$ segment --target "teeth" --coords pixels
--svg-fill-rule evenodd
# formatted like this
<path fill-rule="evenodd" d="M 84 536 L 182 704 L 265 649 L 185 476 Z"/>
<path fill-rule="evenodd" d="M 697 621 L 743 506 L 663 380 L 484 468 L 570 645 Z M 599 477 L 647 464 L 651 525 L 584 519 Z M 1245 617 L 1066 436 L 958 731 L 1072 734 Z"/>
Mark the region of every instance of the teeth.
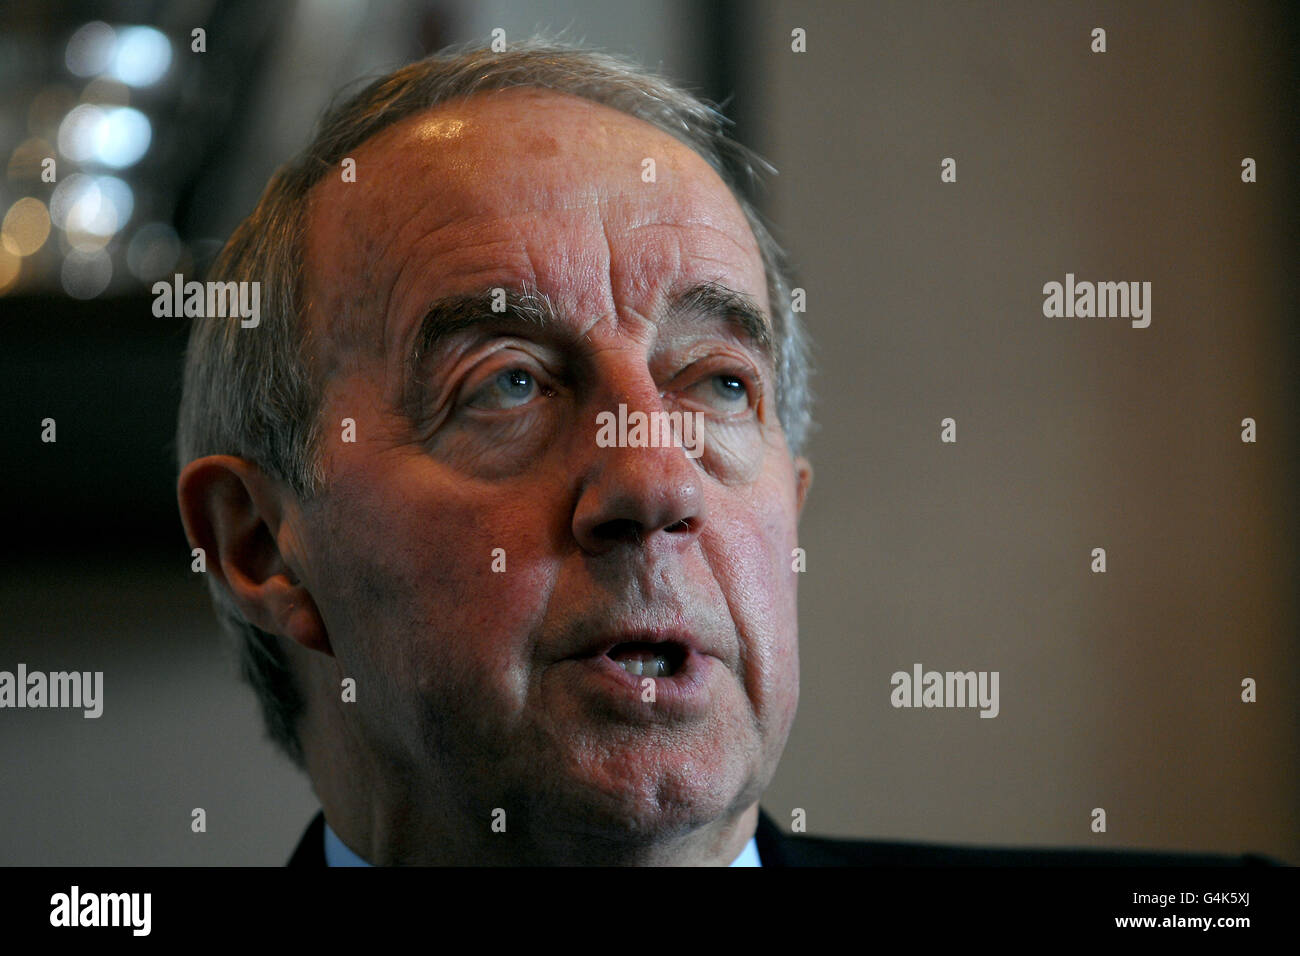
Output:
<path fill-rule="evenodd" d="M 632 658 L 620 659 L 616 661 L 625 671 L 636 676 L 661 677 L 671 675 L 671 667 L 666 657 L 657 655 L 650 659 Z"/>

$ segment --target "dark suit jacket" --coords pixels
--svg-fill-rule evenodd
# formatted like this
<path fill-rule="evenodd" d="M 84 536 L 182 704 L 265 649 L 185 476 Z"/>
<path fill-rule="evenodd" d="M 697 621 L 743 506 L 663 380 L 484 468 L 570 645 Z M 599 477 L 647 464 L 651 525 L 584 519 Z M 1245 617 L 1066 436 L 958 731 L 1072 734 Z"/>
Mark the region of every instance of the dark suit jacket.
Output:
<path fill-rule="evenodd" d="M 783 833 L 766 813 L 760 810 L 756 840 L 762 867 L 859 866 L 1220 866 L 1267 865 L 1275 862 L 1265 857 L 1252 854 L 1237 856 L 1118 850 L 1064 849 L 1006 849 L 903 842 L 889 842 L 831 839 Z M 291 867 L 317 868 L 326 866 L 324 851 L 324 815 L 319 812 L 308 827 L 287 865 Z"/>

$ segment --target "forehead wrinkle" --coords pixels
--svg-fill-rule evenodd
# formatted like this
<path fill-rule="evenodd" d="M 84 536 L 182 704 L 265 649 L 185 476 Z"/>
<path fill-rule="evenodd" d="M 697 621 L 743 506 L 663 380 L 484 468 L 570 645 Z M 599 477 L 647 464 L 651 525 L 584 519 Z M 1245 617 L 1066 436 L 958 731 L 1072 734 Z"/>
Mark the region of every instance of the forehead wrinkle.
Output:
<path fill-rule="evenodd" d="M 442 190 L 422 191 L 412 207 L 398 204 L 408 200 L 409 192 L 395 198 L 389 190 L 376 190 L 324 179 L 311 188 L 307 217 L 307 229 L 314 234 L 322 227 L 344 232 L 347 237 L 343 253 L 360 264 L 345 275 L 337 300 L 340 313 L 348 318 L 338 343 L 350 349 L 362 348 L 371 355 L 383 354 L 393 294 L 410 259 L 404 261 L 384 290 L 378 286 L 384 275 L 382 267 L 393 249 L 430 208 L 447 199 Z M 408 149 L 381 141 L 390 130 L 383 130 L 357 150 L 358 156 L 381 149 L 379 169 L 395 177 Z M 449 212 L 421 228 L 428 235 L 450 225 L 473 218 Z M 329 276 L 331 269 L 320 258 L 319 245 L 312 243 L 313 277 Z M 379 309 L 380 323 L 370 324 L 372 303 Z M 339 272 L 334 272 L 334 280 L 339 282 Z"/>
<path fill-rule="evenodd" d="M 389 287 L 383 313 L 381 348 L 387 351 L 388 326 L 393 317 L 392 300 L 408 272 L 419 263 L 422 268 L 428 266 L 428 256 L 418 255 L 421 246 L 433 240 L 440 245 L 434 260 L 441 272 L 453 276 L 459 282 L 466 282 L 473 274 L 497 271 L 512 264 L 510 256 L 493 257 L 489 255 L 482 256 L 481 264 L 471 273 L 460 267 L 452 267 L 445 261 L 449 249 L 458 255 L 474 250 L 499 246 L 512 247 L 509 240 L 498 237 L 492 237 L 475 240 L 461 238 L 459 234 L 453 234 L 451 241 L 443 241 L 439 235 L 449 229 L 456 229 L 481 217 L 472 217 L 465 219 L 451 219 L 426 232 L 413 246 L 399 267 Z M 493 288 L 504 287 L 501 282 L 470 289 L 465 295 L 474 295 Z M 400 347 L 405 334 L 399 329 L 394 347 Z M 426 303 L 421 315 L 429 309 Z"/>
<path fill-rule="evenodd" d="M 374 343 L 378 354 L 382 354 L 386 349 L 388 325 L 391 314 L 393 297 L 408 269 L 416 258 L 413 254 L 422 240 L 416 240 L 393 276 L 384 295 L 383 307 Z M 421 239 L 427 239 L 450 227 L 473 221 L 476 217 L 467 217 L 449 214 L 425 231 Z M 375 264 L 382 263 L 387 256 L 390 248 L 401 238 L 402 229 L 391 229 L 376 259 L 372 260 Z M 415 221 L 421 213 L 435 202 L 437 197 L 430 195 L 426 199 L 408 219 L 407 223 Z M 368 269 L 368 274 L 378 270 Z"/>
<path fill-rule="evenodd" d="M 719 227 L 710 219 L 693 219 L 682 222 L 674 222 L 659 220 L 640 223 L 630 227 L 627 232 L 632 233 L 647 229 L 668 229 L 680 231 L 692 231 L 704 229 L 724 239 L 740 252 L 747 264 L 756 257 L 761 264 L 761 255 L 757 255 L 757 246 L 748 246 L 726 229 Z M 752 237 L 752 232 L 745 222 L 745 232 Z M 713 259 L 721 264 L 732 265 L 724 260 Z M 695 256 L 699 258 L 712 258 L 714 257 Z"/>
<path fill-rule="evenodd" d="M 648 133 L 664 156 L 671 179 L 684 179 L 684 199 L 676 189 L 647 194 L 644 186 L 603 178 L 598 182 L 555 184 L 547 180 L 528 194 L 513 192 L 514 200 L 507 206 L 501 206 L 502 196 L 479 191 L 481 176 L 472 181 L 455 180 L 479 200 L 491 200 L 492 209 L 468 216 L 462 202 L 448 202 L 454 211 L 445 212 L 434 225 L 421 229 L 428 235 L 442 228 L 483 218 L 508 220 L 520 215 L 590 210 L 600 219 L 607 257 L 603 264 L 593 264 L 609 276 L 610 285 L 601 291 L 606 302 L 591 327 L 608 319 L 612 332 L 617 333 L 622 323 L 618 305 L 610 298 L 616 277 L 634 274 L 636 270 L 620 269 L 614 259 L 610 223 L 604 214 L 615 203 L 635 215 L 636 205 L 641 205 L 643 215 L 653 216 L 655 221 L 630 225 L 621 240 L 626 243 L 626 235 L 654 225 L 670 227 L 675 231 L 703 228 L 726 237 L 750 260 L 754 252 L 726 230 L 712 224 L 710 213 L 720 213 L 724 219 L 736 219 L 735 225 L 746 221 L 734 215 L 735 197 L 712 168 L 691 147 L 658 129 L 642 127 L 642 121 L 635 121 L 636 131 Z M 343 291 L 351 343 L 381 354 L 385 351 L 393 303 L 404 280 L 414 266 L 413 256 L 406 257 L 385 289 L 378 286 L 382 275 L 377 268 L 411 230 L 406 228 L 438 201 L 447 201 L 450 187 L 421 190 L 413 212 L 402 205 L 406 197 L 397 197 L 381 184 L 376 190 L 376 198 L 389 200 L 379 208 L 388 212 L 384 220 L 401 224 L 395 229 L 385 229 L 381 223 L 370 229 L 355 229 L 368 255 L 362 282 Z M 470 153 L 489 166 L 503 163 L 513 170 L 519 165 L 496 149 L 483 154 L 488 147 L 510 143 L 512 128 L 483 122 L 482 109 L 494 114 L 494 103 L 472 97 L 456 105 L 480 121 L 473 124 L 476 135 L 438 149 L 416 148 L 403 139 L 410 135 L 412 123 L 417 130 L 443 109 L 438 107 L 383 130 L 362 147 L 380 158 L 385 172 L 394 175 L 411 165 L 423 172 L 456 164 L 456 157 Z M 583 100 L 564 105 L 587 107 L 586 114 L 575 126 L 592 148 L 601 146 L 616 135 L 620 141 L 627 138 L 629 116 L 608 116 L 601 108 L 593 109 Z M 359 193 L 349 186 L 347 218 L 359 224 L 367 221 L 367 207 L 358 206 Z M 686 212 L 701 205 L 707 212 L 681 222 L 663 222 L 663 217 Z M 534 276 L 539 276 L 537 256 L 526 241 L 521 242 Z M 366 326 L 373 306 L 383 308 L 378 328 Z M 682 249 L 676 248 L 675 253 L 680 265 Z M 517 236 L 525 232 L 513 222 Z M 628 204 L 632 198 L 643 200 L 641 204 Z M 329 180 L 334 190 L 344 188 Z M 417 177 L 416 183 L 424 182 L 426 177 Z M 518 199 L 526 200 L 522 211 Z M 593 151 L 582 151 L 590 158 Z M 590 329 L 582 337 L 590 338 Z"/>
<path fill-rule="evenodd" d="M 614 252 L 609 233 L 609 226 L 603 207 L 599 214 L 602 236 L 605 243 L 605 252 L 606 258 L 604 272 L 607 276 L 611 299 L 610 304 L 614 306 L 608 313 L 611 334 L 617 335 L 620 327 L 620 317 L 614 290 L 616 289 L 614 270 Z"/>

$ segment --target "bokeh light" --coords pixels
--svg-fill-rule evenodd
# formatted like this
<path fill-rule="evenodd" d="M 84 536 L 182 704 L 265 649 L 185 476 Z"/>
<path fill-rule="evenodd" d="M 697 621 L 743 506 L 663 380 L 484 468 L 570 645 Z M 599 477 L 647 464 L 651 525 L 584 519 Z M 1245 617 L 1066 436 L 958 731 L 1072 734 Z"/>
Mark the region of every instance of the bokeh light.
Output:
<path fill-rule="evenodd" d="M 128 107 L 101 108 L 90 104 L 82 104 L 72 109 L 60 126 L 58 137 L 59 150 L 68 158 L 79 163 L 94 162 L 115 168 L 124 168 L 137 162 L 147 150 L 152 138 L 152 128 L 146 116 L 138 110 Z"/>
<path fill-rule="evenodd" d="M 111 74 L 122 82 L 138 87 L 148 86 L 157 82 L 166 73 L 172 58 L 171 43 L 165 35 L 152 27 L 142 26 L 125 27 L 118 33 L 116 50 L 112 59 Z"/>
<path fill-rule="evenodd" d="M 94 105 L 84 104 L 75 107 L 68 112 L 59 127 L 58 136 L 58 146 L 61 153 L 67 158 L 79 163 L 90 161 L 94 155 L 98 127 L 103 122 L 104 110 Z"/>
<path fill-rule="evenodd" d="M 0 243 L 8 253 L 20 257 L 31 256 L 43 246 L 50 233 L 50 218 L 44 203 L 32 197 L 25 197 L 14 203 L 5 215 L 0 231 Z"/>
<path fill-rule="evenodd" d="M 108 69 L 113 63 L 117 48 L 117 39 L 115 31 L 103 21 L 94 21 L 84 25 L 75 32 L 69 40 L 65 54 L 65 63 L 70 72 L 77 76 L 86 77 L 97 75 Z"/>
<path fill-rule="evenodd" d="M 119 107 L 107 111 L 96 132 L 94 156 L 100 163 L 115 168 L 124 168 L 137 162 L 148 149 L 152 136 L 151 126 L 146 116 L 138 110 L 128 107 Z"/>
<path fill-rule="evenodd" d="M 37 137 L 31 137 L 21 143 L 11 154 L 7 168 L 7 176 L 11 179 L 39 179 L 43 169 L 43 160 L 54 157 L 54 148 L 50 143 Z"/>
<path fill-rule="evenodd" d="M 178 260 L 181 252 L 181 245 L 178 235 L 170 225 L 155 222 L 146 224 L 136 231 L 126 250 L 126 259 L 129 270 L 141 281 L 150 282 L 170 274 Z"/>
<path fill-rule="evenodd" d="M 125 106 L 130 105 L 130 90 L 126 84 L 110 77 L 98 77 L 88 82 L 79 100 L 83 103 L 94 104 L 102 107 Z"/>
<path fill-rule="evenodd" d="M 87 251 L 74 250 L 65 257 L 62 270 L 62 284 L 68 295 L 78 299 L 91 299 L 102 293 L 108 286 L 112 278 L 113 270 L 111 259 L 103 249 Z"/>
<path fill-rule="evenodd" d="M 4 246 L 0 244 L 0 295 L 5 294 L 16 282 L 21 272 L 22 258 L 9 252 Z"/>
<path fill-rule="evenodd" d="M 28 127 L 31 135 L 52 140 L 56 138 L 60 124 L 67 112 L 77 104 L 77 98 L 74 92 L 66 86 L 53 84 L 43 88 L 34 95 L 28 111 Z"/>
<path fill-rule="evenodd" d="M 113 235 L 125 226 L 134 210 L 134 195 L 129 185 L 115 176 L 94 176 L 78 173 L 71 176 L 56 188 L 51 198 L 50 212 L 54 224 L 65 231 L 69 246 L 82 251 L 89 251 L 103 247 Z"/>

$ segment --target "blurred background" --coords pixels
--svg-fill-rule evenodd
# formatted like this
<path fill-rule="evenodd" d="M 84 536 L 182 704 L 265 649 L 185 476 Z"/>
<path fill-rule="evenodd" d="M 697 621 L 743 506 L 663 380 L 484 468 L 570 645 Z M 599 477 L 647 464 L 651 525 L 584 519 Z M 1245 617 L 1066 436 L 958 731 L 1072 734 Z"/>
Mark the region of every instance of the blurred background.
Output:
<path fill-rule="evenodd" d="M 816 479 L 801 531 L 809 562 L 800 589 L 802 700 L 786 756 L 763 803 L 780 822 L 803 807 L 812 834 L 982 843 L 1256 851 L 1300 863 L 1300 661 L 1297 574 L 1297 298 L 1300 29 L 1287 3 L 790 3 L 777 0 L 474 2 L 470 0 L 19 3 L 0 8 L 0 365 L 5 535 L 0 547 L 0 669 L 105 671 L 104 716 L 88 721 L 76 711 L 0 710 L 0 864 L 282 864 L 317 806 L 308 783 L 265 739 L 252 693 L 238 682 L 176 516 L 172 443 L 187 320 L 152 317 L 153 281 L 201 271 L 341 85 L 501 27 L 514 40 L 541 28 L 640 60 L 726 107 L 738 135 L 780 170 L 754 197 L 792 256 L 816 349 L 819 430 L 810 444 Z M 890 674 L 919 662 L 927 669 L 1000 671 L 1000 715 L 890 707 Z M 1153 322 L 1044 318 L 1042 286 L 1070 272 L 1082 280 L 1150 280 Z M 190 833 L 192 808 L 207 810 L 207 834 Z M 945 417 L 957 420 L 957 444 L 938 441 Z M 1106 548 L 1108 572 L 1091 573 L 1093 547 Z M 940 183 L 940 161 L 956 159 L 957 182 Z M 1257 420 L 1259 441 L 1241 442 L 1242 418 Z M 1257 680 L 1258 702 L 1240 701 L 1244 677 Z M 1090 52 L 1094 27 L 1106 29 L 1107 53 Z M 1257 161 L 1258 182 L 1241 182 L 1243 158 Z M 57 420 L 57 443 L 40 441 L 44 418 Z M 1107 832 L 1090 830 L 1094 807 L 1107 810 Z M 806 52 L 791 51 L 793 29 L 806 30 Z"/>

